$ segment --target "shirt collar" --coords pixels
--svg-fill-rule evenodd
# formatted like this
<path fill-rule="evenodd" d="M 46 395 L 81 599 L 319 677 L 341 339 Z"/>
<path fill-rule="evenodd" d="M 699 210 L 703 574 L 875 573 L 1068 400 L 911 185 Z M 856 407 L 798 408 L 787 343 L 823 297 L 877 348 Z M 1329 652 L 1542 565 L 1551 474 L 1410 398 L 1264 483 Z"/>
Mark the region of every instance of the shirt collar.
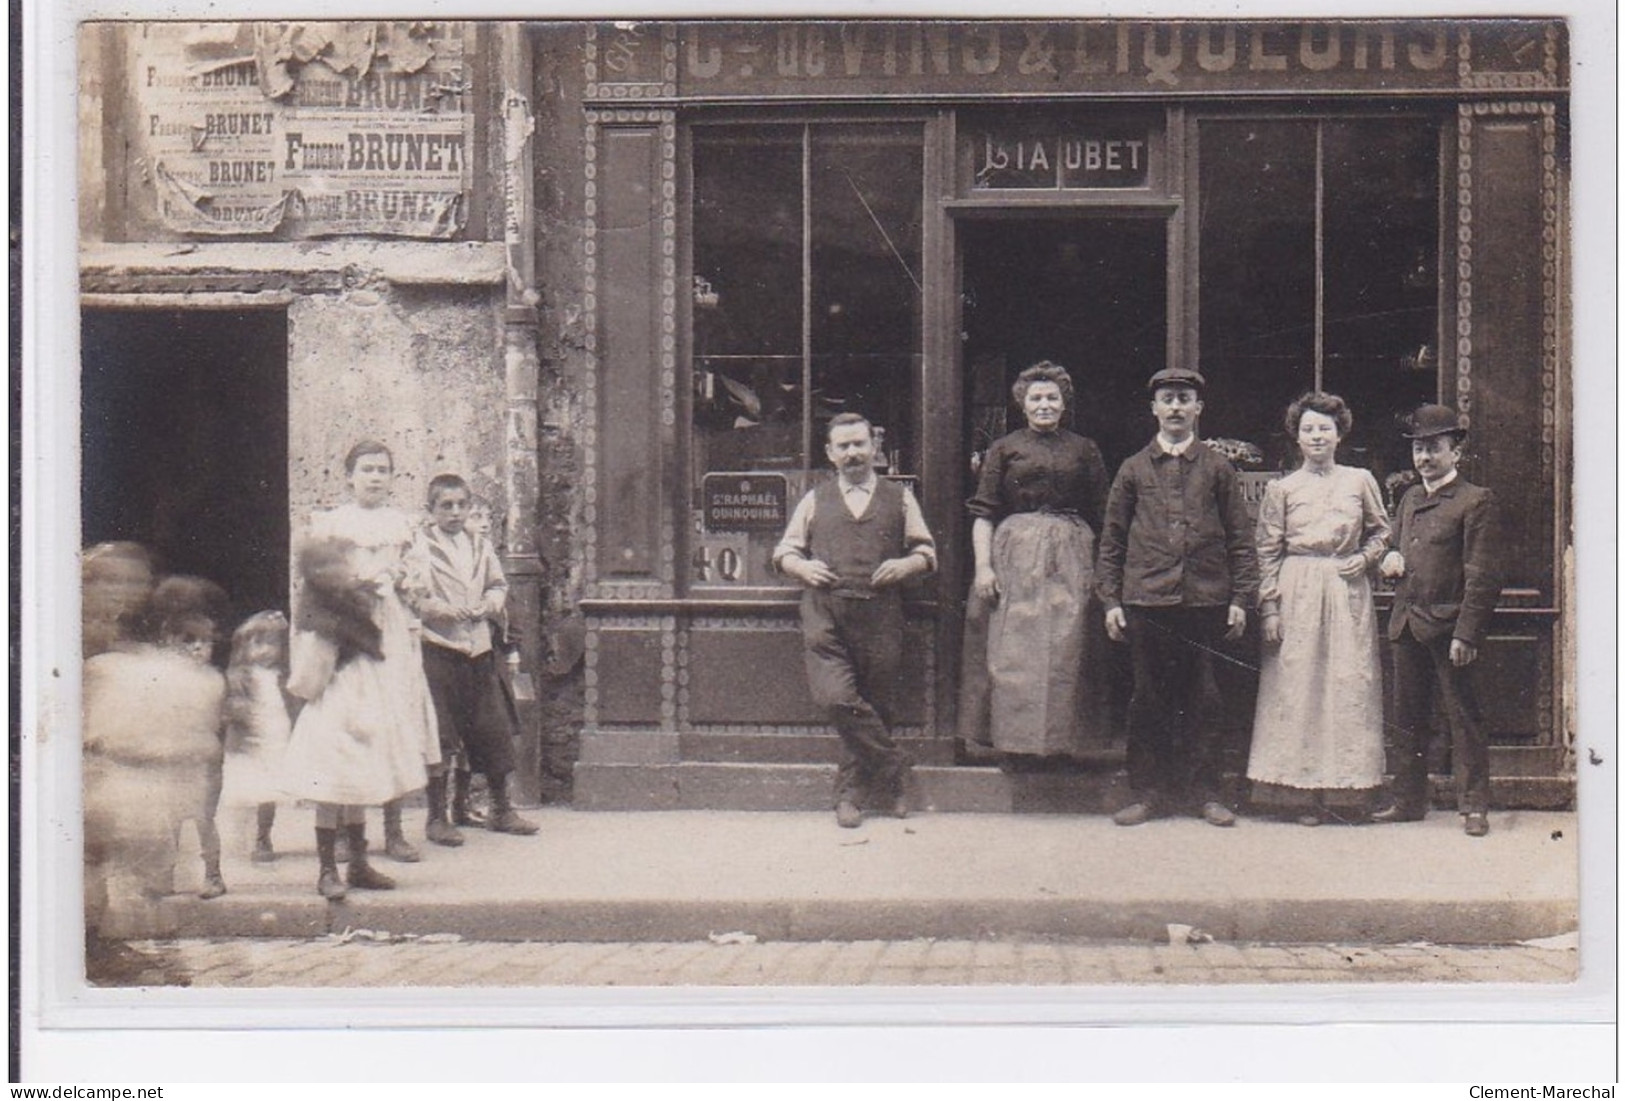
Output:
<path fill-rule="evenodd" d="M 860 493 L 867 495 L 872 494 L 878 479 L 877 475 L 871 473 L 869 478 L 863 483 L 850 482 L 844 474 L 838 475 L 838 484 L 843 494 Z"/>
<path fill-rule="evenodd" d="M 1443 488 L 1453 483 L 1458 478 L 1459 470 L 1453 469 L 1446 476 L 1434 482 L 1429 482 L 1423 478 L 1423 485 L 1427 494 L 1431 496 Z"/>
<path fill-rule="evenodd" d="M 1197 437 L 1193 434 L 1178 443 L 1172 443 L 1164 439 L 1160 431 L 1154 438 L 1155 444 L 1163 454 L 1179 457 L 1184 455 L 1196 441 Z"/>

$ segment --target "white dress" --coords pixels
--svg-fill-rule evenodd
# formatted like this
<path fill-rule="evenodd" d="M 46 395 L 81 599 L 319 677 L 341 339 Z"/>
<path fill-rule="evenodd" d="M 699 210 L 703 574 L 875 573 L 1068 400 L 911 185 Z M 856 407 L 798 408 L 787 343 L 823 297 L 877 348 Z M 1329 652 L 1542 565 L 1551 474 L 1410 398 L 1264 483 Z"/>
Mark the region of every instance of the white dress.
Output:
<path fill-rule="evenodd" d="M 1282 643 L 1264 647 L 1248 771 L 1251 780 L 1303 790 L 1369 789 L 1380 785 L 1384 772 L 1382 689 L 1377 627 L 1368 571 L 1350 580 L 1338 573 L 1339 562 L 1357 553 L 1373 565 L 1386 547 L 1390 525 L 1374 478 L 1368 470 L 1337 465 L 1322 474 L 1304 468 L 1267 486 L 1256 526 L 1263 614 L 1279 609 Z"/>
<path fill-rule="evenodd" d="M 221 805 L 228 807 L 255 806 L 284 799 L 280 772 L 290 733 L 290 722 L 275 668 L 254 666 L 228 673 L 225 732 L 225 751 Z"/>
<path fill-rule="evenodd" d="M 312 517 L 309 538 L 344 538 L 357 544 L 357 574 L 374 580 L 378 598 L 373 615 L 381 633 L 382 661 L 360 654 L 339 667 L 335 645 L 307 631 L 295 630 L 290 646 L 290 685 L 326 684 L 302 709 L 293 727 L 283 765 L 283 790 L 293 798 L 328 804 L 377 805 L 426 786 L 428 765 L 440 762 L 437 726 L 423 669 L 418 622 L 401 597 L 403 592 L 422 592 L 427 574 L 426 563 L 414 548 L 415 524 L 404 512 L 386 507 L 369 509 L 351 503 Z M 404 565 L 406 574 L 398 583 L 391 572 Z"/>

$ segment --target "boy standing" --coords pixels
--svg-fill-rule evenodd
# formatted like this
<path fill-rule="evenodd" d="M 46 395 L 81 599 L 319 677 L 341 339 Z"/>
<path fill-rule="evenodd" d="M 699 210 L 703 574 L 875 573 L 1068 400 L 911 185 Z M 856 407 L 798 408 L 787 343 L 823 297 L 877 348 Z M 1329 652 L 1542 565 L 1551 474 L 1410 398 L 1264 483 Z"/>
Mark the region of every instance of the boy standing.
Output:
<path fill-rule="evenodd" d="M 424 666 L 441 734 L 443 761 L 449 762 L 458 751 L 465 753 L 471 768 L 486 775 L 493 807 L 486 826 L 494 832 L 534 835 L 539 828 L 512 809 L 506 784 L 514 765 L 512 742 L 518 721 L 499 681 L 491 626 L 504 620 L 507 583 L 496 554 L 486 538 L 466 529 L 471 495 L 466 481 L 454 474 L 440 474 L 428 486 L 428 505 L 434 523 L 422 532 L 430 564 L 430 592 L 421 605 Z M 447 778 L 444 764 L 429 777 L 427 792 L 429 816 L 425 835 L 436 844 L 455 846 L 464 843 L 461 833 L 447 815 Z"/>
<path fill-rule="evenodd" d="M 860 826 L 864 802 L 905 818 L 908 809 L 903 788 L 910 763 L 890 733 L 903 633 L 901 583 L 935 569 L 934 542 L 913 495 L 903 487 L 874 473 L 875 441 L 871 424 L 857 413 L 840 413 L 829 423 L 826 452 L 838 475 L 803 496 L 772 556 L 775 568 L 803 584 L 801 611 L 806 669 L 812 699 L 829 712 L 844 747 L 835 792 L 837 822 L 843 829 Z"/>
<path fill-rule="evenodd" d="M 1097 564 L 1097 589 L 1105 608 L 1105 626 L 1111 640 L 1130 642 L 1134 683 L 1128 718 L 1128 774 L 1134 800 L 1113 816 L 1117 825 L 1136 826 L 1184 802 L 1199 808 L 1200 817 L 1214 826 L 1233 826 L 1236 816 L 1220 799 L 1220 739 L 1200 710 L 1204 654 L 1222 638 L 1239 639 L 1260 586 L 1256 552 L 1243 495 L 1231 463 L 1197 438 L 1205 379 L 1194 369 L 1173 367 L 1157 371 L 1147 383 L 1158 432 L 1147 447 L 1125 460 L 1111 486 Z"/>
<path fill-rule="evenodd" d="M 1378 821 L 1417 821 L 1425 816 L 1429 797 L 1425 752 L 1434 682 L 1441 688 L 1452 738 L 1452 766 L 1466 834 L 1477 838 L 1488 834 L 1489 750 L 1469 674 L 1501 590 L 1495 552 L 1494 503 L 1490 490 L 1466 482 L 1457 471 L 1466 430 L 1453 408 L 1429 403 L 1412 413 L 1407 432 L 1414 464 L 1423 481 L 1408 491 L 1399 505 L 1393 548 L 1379 562 L 1382 576 L 1398 579 L 1388 631 L 1393 650 L 1396 733 L 1395 803 L 1372 815 Z"/>

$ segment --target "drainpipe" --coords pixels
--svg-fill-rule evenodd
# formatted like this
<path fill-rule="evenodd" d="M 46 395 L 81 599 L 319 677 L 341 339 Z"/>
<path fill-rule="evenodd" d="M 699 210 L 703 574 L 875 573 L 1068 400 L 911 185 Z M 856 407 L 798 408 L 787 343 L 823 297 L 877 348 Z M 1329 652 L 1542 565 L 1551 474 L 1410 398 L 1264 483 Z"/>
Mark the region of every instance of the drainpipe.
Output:
<path fill-rule="evenodd" d="M 519 672 L 534 686 L 547 649 L 541 628 L 543 570 L 536 539 L 538 516 L 538 295 L 535 284 L 533 181 L 533 146 L 534 118 L 531 108 L 532 68 L 529 41 L 521 22 L 498 23 L 496 30 L 496 73 L 501 95 L 495 144 L 501 165 L 500 213 L 506 268 L 503 335 L 505 378 L 505 450 L 506 546 L 502 561 L 510 582 L 510 620 L 522 628 Z M 514 794 L 524 802 L 536 802 L 540 797 L 541 717 L 537 701 L 519 700 L 522 738 Z"/>

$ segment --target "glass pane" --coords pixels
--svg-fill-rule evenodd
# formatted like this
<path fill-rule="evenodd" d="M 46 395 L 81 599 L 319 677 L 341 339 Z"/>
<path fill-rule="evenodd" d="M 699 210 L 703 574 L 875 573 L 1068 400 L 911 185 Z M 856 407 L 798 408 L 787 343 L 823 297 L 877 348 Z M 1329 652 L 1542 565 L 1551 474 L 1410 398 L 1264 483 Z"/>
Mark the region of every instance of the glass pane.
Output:
<path fill-rule="evenodd" d="M 1210 384 L 1201 430 L 1207 438 L 1229 437 L 1251 443 L 1263 451 L 1265 469 L 1277 469 L 1294 458 L 1279 422 L 1286 404 L 1314 383 L 1315 245 L 1315 122 L 1222 120 L 1200 124 L 1200 368 Z"/>
<path fill-rule="evenodd" d="M 915 384 L 920 344 L 923 133 L 919 126 L 872 125 L 814 128 L 811 144 L 812 331 L 815 452 L 829 419 L 841 411 L 861 412 L 883 431 L 882 460 L 894 474 L 917 469 Z M 814 454 L 813 467 L 821 464 L 822 454 Z"/>
<path fill-rule="evenodd" d="M 1346 398 L 1356 414 L 1355 429 L 1340 451 L 1346 461 L 1372 468 L 1380 480 L 1411 468 L 1409 453 L 1394 429 L 1394 417 L 1436 397 L 1438 382 L 1438 129 L 1424 120 L 1372 120 L 1325 122 L 1323 141 L 1324 386 Z"/>
<path fill-rule="evenodd" d="M 692 472 L 695 584 L 779 585 L 769 568 L 769 553 L 782 528 L 782 506 L 732 505 L 713 511 L 714 531 L 705 524 L 706 474 L 716 472 L 775 472 L 778 476 L 726 485 L 727 479 L 713 479 L 711 492 L 735 500 L 756 501 L 764 492 L 793 506 L 805 460 L 802 448 L 802 362 L 803 146 L 801 126 L 697 127 L 693 130 L 693 401 Z M 734 516 L 756 517 L 741 523 Z"/>
<path fill-rule="evenodd" d="M 802 156 L 800 127 L 696 129 L 694 144 L 694 331 L 696 451 L 700 471 L 800 467 L 802 300 L 800 284 L 802 244 Z"/>
<path fill-rule="evenodd" d="M 922 126 L 852 125 L 694 128 L 693 478 L 694 585 L 736 588 L 786 585 L 770 569 L 770 555 L 789 512 L 813 480 L 829 473 L 822 445 L 827 421 L 841 410 L 861 411 L 883 432 L 887 470 L 898 472 L 916 464 L 917 380 L 919 366 L 923 141 Z M 811 267 L 810 359 L 803 346 L 804 255 Z M 803 245 L 803 196 L 810 204 L 811 240 Z M 812 409 L 804 409 L 803 380 L 812 379 Z M 803 448 L 803 431 L 811 430 L 811 451 Z"/>

